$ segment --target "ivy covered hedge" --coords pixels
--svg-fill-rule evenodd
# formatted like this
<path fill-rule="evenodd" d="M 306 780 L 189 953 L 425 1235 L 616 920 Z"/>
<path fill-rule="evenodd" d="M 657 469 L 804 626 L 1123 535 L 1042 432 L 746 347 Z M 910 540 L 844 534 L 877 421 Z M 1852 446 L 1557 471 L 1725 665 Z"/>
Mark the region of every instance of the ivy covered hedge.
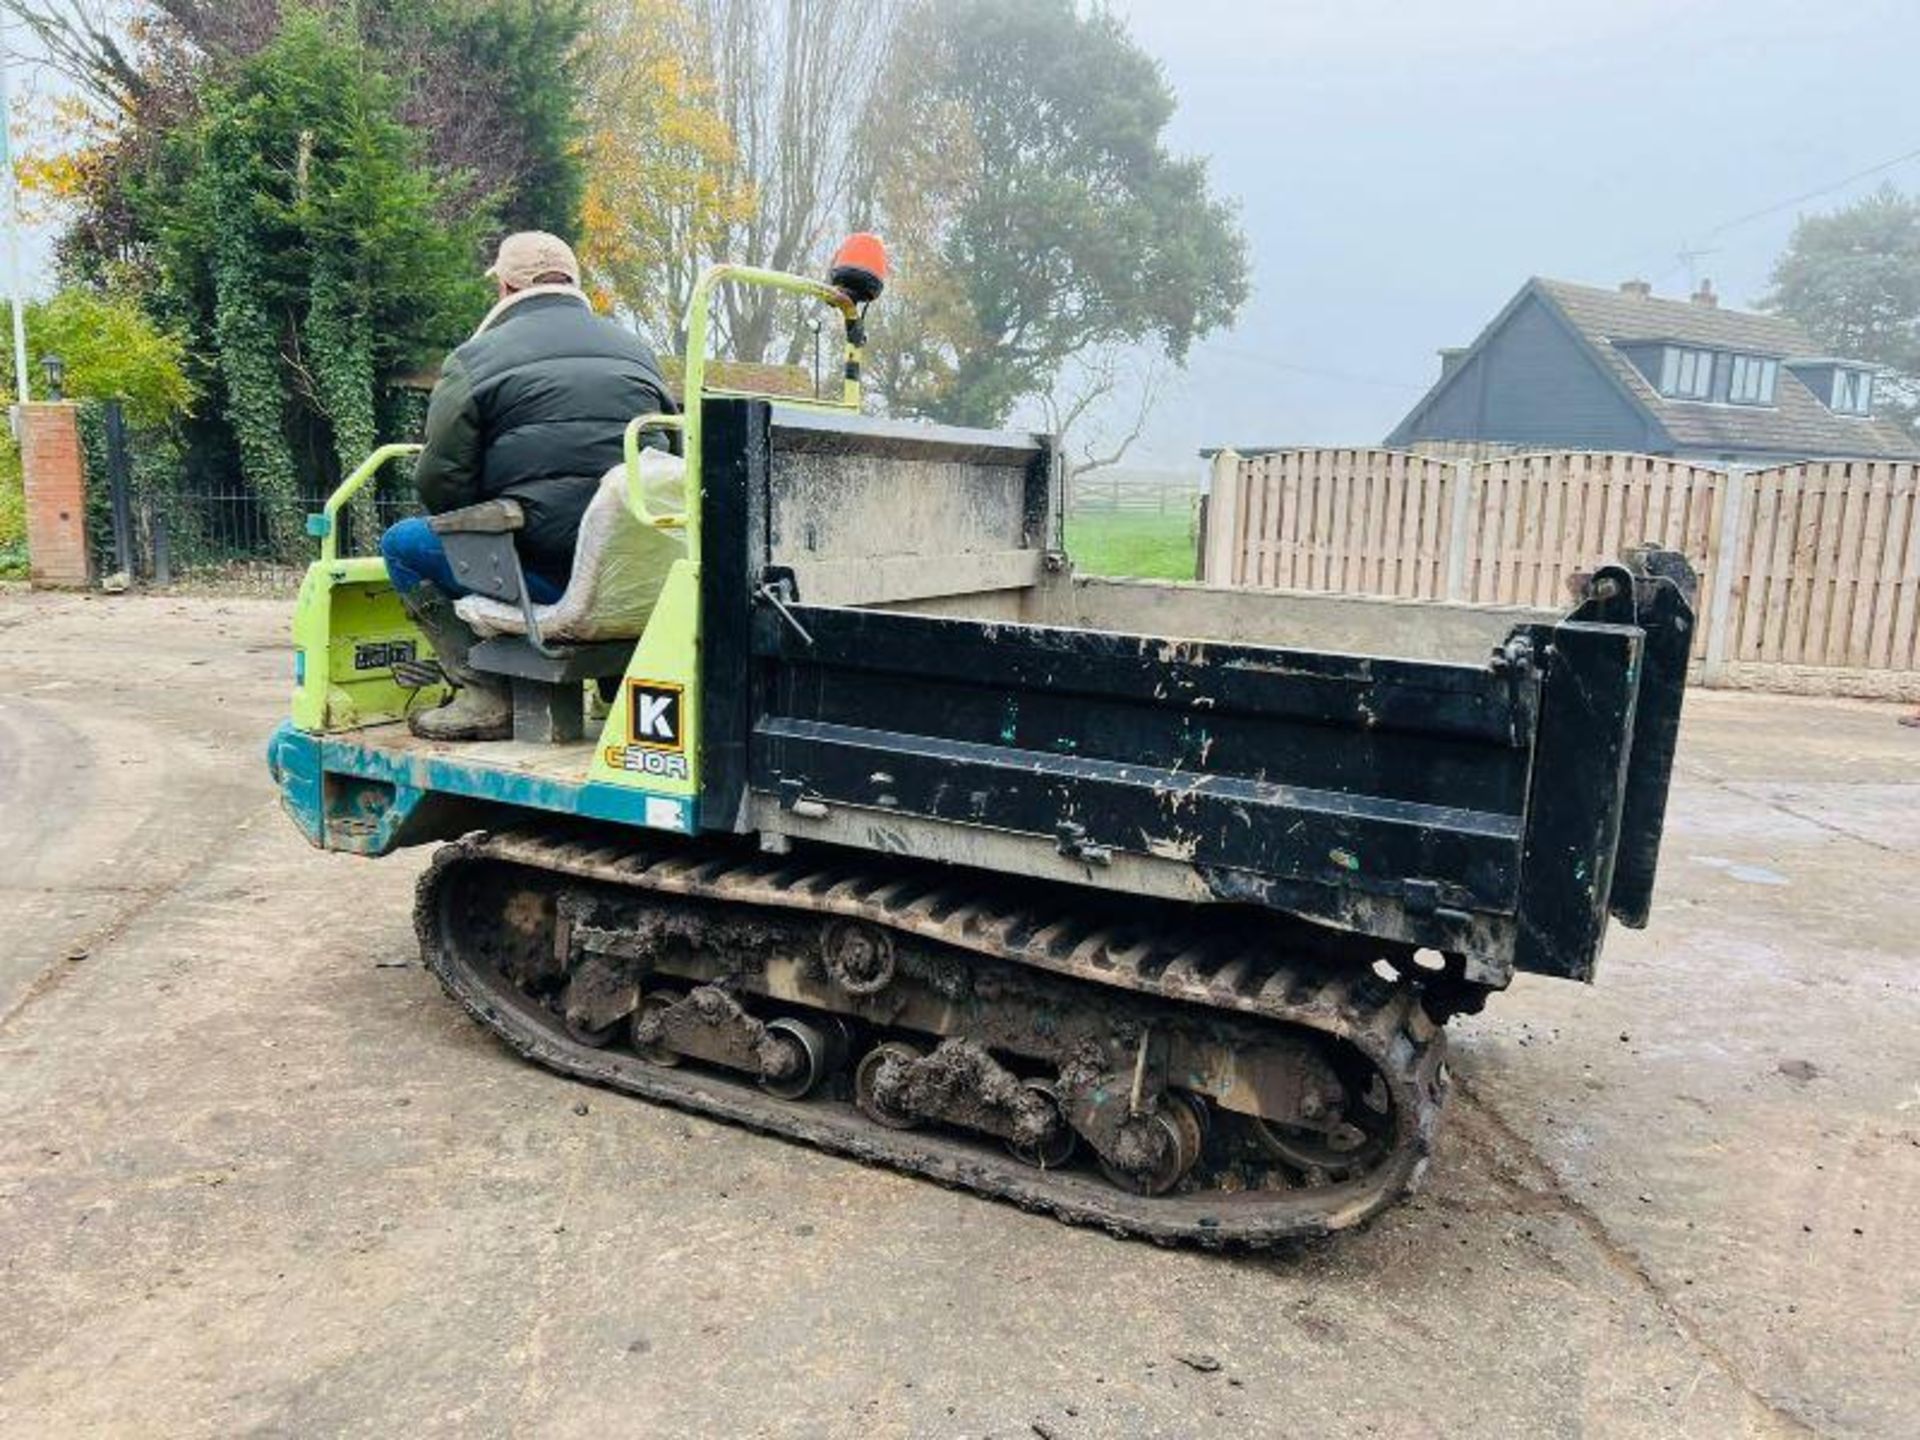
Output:
<path fill-rule="evenodd" d="M 375 64 L 358 38 L 319 14 L 294 12 L 274 40 L 207 95 L 198 121 L 174 134 L 158 154 L 139 206 L 152 224 L 163 281 L 157 295 L 192 337 L 245 482 L 265 502 L 275 551 L 295 555 L 304 543 L 295 499 L 353 468 L 379 440 L 379 397 L 387 376 L 435 359 L 485 309 L 486 295 L 476 262 L 488 216 L 474 212 L 451 224 L 437 218 L 445 182 L 425 163 L 423 139 L 396 117 L 403 89 Z"/>
<path fill-rule="evenodd" d="M 405 382 L 467 336 L 492 299 L 481 258 L 501 229 L 534 225 L 571 231 L 581 192 L 573 144 L 573 53 L 584 14 L 577 0 L 305 0 L 172 31 L 157 21 L 142 97 L 82 169 L 91 186 L 60 248 L 64 275 L 71 289 L 131 310 L 175 351 L 178 386 L 158 412 L 135 412 L 130 392 L 83 384 L 69 355 L 69 391 L 76 396 L 126 395 L 143 453 L 169 453 L 192 486 L 255 497 L 271 550 L 286 560 L 305 556 L 304 510 L 381 441 L 415 437 L 423 409 Z M 374 495 L 367 495 L 356 522 L 373 524 Z"/>

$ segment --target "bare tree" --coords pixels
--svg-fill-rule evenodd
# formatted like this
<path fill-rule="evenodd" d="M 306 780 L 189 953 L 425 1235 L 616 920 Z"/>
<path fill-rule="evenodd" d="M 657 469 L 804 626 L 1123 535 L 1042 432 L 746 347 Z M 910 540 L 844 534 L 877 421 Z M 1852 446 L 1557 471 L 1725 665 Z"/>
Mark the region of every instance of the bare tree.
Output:
<path fill-rule="evenodd" d="M 160 72 L 181 64 L 190 55 L 231 56 L 249 54 L 267 44 L 281 23 L 281 0 L 0 0 L 0 17 L 15 22 L 37 42 L 39 60 L 108 112 L 125 112 L 153 98 Z"/>
<path fill-rule="evenodd" d="M 111 110 L 125 109 L 146 95 L 147 82 L 130 36 L 130 24 L 152 12 L 152 7 L 134 0 L 0 0 L 0 16 L 21 26 L 38 46 L 42 63 L 80 90 L 88 99 Z"/>
<path fill-rule="evenodd" d="M 734 141 L 741 176 L 757 198 L 751 215 L 729 228 L 724 257 L 782 270 L 807 272 L 817 265 L 836 228 L 856 209 L 856 178 L 860 172 L 860 122 L 898 19 L 900 0 L 691 0 L 696 67 L 715 81 L 716 102 Z M 781 302 L 776 292 L 734 286 L 723 299 L 721 317 L 732 353 L 743 360 L 764 361 L 773 349 Z M 800 360 L 807 338 L 796 330 L 778 357 L 791 364 Z"/>
<path fill-rule="evenodd" d="M 278 30 L 283 17 L 281 0 L 149 0 L 150 6 L 165 16 L 187 42 L 205 53 L 215 55 L 245 55 L 264 47 Z M 321 8 L 331 8 L 323 1 Z"/>
<path fill-rule="evenodd" d="M 1080 477 L 1120 464 L 1144 431 L 1164 388 L 1168 366 L 1163 356 L 1143 353 L 1131 347 L 1103 346 L 1070 362 L 1053 388 L 1036 401 L 1044 427 L 1058 439 L 1069 486 Z"/>
<path fill-rule="evenodd" d="M 246 60 L 271 44 L 284 25 L 285 0 L 0 0 L 0 19 L 11 19 L 33 36 L 39 62 L 69 82 L 104 119 L 140 119 L 136 129 L 155 129 L 194 106 L 208 71 Z M 400 116 L 424 135 L 429 163 L 451 178 L 441 201 L 446 219 L 525 191 L 529 176 L 550 159 L 521 123 L 497 68 L 462 61 L 460 32 L 404 3 L 361 4 L 361 0 L 304 0 L 309 7 L 346 16 L 379 56 L 388 72 L 406 83 Z M 507 217 L 556 224 L 554 216 Z"/>

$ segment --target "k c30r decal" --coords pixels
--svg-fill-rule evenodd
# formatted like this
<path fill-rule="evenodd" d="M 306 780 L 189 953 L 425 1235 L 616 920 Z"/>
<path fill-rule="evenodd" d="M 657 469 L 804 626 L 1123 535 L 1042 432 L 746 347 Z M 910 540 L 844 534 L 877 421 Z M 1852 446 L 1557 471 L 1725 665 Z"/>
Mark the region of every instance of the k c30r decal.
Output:
<path fill-rule="evenodd" d="M 630 746 L 663 751 L 682 752 L 685 747 L 683 724 L 683 688 L 680 684 L 635 679 L 628 683 L 628 738 Z"/>

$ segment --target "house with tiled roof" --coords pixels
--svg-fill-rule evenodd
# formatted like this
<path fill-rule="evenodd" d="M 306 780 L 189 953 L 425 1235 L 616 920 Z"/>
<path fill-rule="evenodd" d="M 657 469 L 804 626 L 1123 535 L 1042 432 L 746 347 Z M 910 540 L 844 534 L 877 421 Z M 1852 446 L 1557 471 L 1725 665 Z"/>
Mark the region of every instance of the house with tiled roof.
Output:
<path fill-rule="evenodd" d="M 1683 300 L 1657 298 L 1643 281 L 1606 289 L 1537 278 L 1529 280 L 1468 348 L 1442 351 L 1441 377 L 1386 439 L 1392 449 L 1444 444 L 1553 449 L 1631 450 L 1712 463 L 1753 465 L 1836 458 L 1920 459 L 1920 443 L 1911 431 L 1875 410 L 1876 368 L 1857 359 L 1824 354 L 1798 325 L 1782 317 L 1722 308 L 1708 283 Z"/>

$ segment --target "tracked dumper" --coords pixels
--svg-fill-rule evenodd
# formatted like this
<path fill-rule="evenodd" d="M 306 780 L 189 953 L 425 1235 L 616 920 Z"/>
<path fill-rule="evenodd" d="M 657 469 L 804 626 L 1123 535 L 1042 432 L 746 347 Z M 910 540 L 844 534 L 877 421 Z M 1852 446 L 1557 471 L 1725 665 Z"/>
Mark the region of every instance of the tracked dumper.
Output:
<path fill-rule="evenodd" d="M 472 663 L 512 678 L 517 732 L 511 741 L 436 746 L 408 735 L 405 709 L 434 700 L 432 662 L 373 558 L 338 554 L 340 512 L 386 451 L 330 500 L 299 607 L 296 705 L 270 747 L 286 808 L 316 846 L 368 855 L 444 840 L 419 884 L 415 919 L 425 960 L 454 998 L 522 1055 L 563 1074 L 1128 1235 L 1211 1245 L 1260 1245 L 1354 1226 L 1409 1192 L 1428 1164 L 1447 1086 L 1444 1025 L 1525 971 L 1589 981 L 1609 918 L 1646 923 L 1689 649 L 1691 577 L 1678 557 L 1651 549 L 1594 569 L 1565 613 L 1100 580 L 1076 575 L 1059 539 L 1059 458 L 1047 437 L 878 422 L 858 415 L 859 289 L 728 267 L 703 279 L 691 317 L 684 418 L 636 418 L 679 430 L 688 476 L 683 512 L 647 499 L 636 463 L 610 491 L 628 523 L 684 541 L 640 634 L 575 640 L 516 591 L 510 520 L 448 529 L 454 563 L 528 622 L 475 648 Z M 705 381 L 705 305 L 722 283 L 768 284 L 821 301 L 847 320 L 847 385 L 831 403 L 720 393 Z M 585 543 L 570 592 L 608 562 Z"/>

